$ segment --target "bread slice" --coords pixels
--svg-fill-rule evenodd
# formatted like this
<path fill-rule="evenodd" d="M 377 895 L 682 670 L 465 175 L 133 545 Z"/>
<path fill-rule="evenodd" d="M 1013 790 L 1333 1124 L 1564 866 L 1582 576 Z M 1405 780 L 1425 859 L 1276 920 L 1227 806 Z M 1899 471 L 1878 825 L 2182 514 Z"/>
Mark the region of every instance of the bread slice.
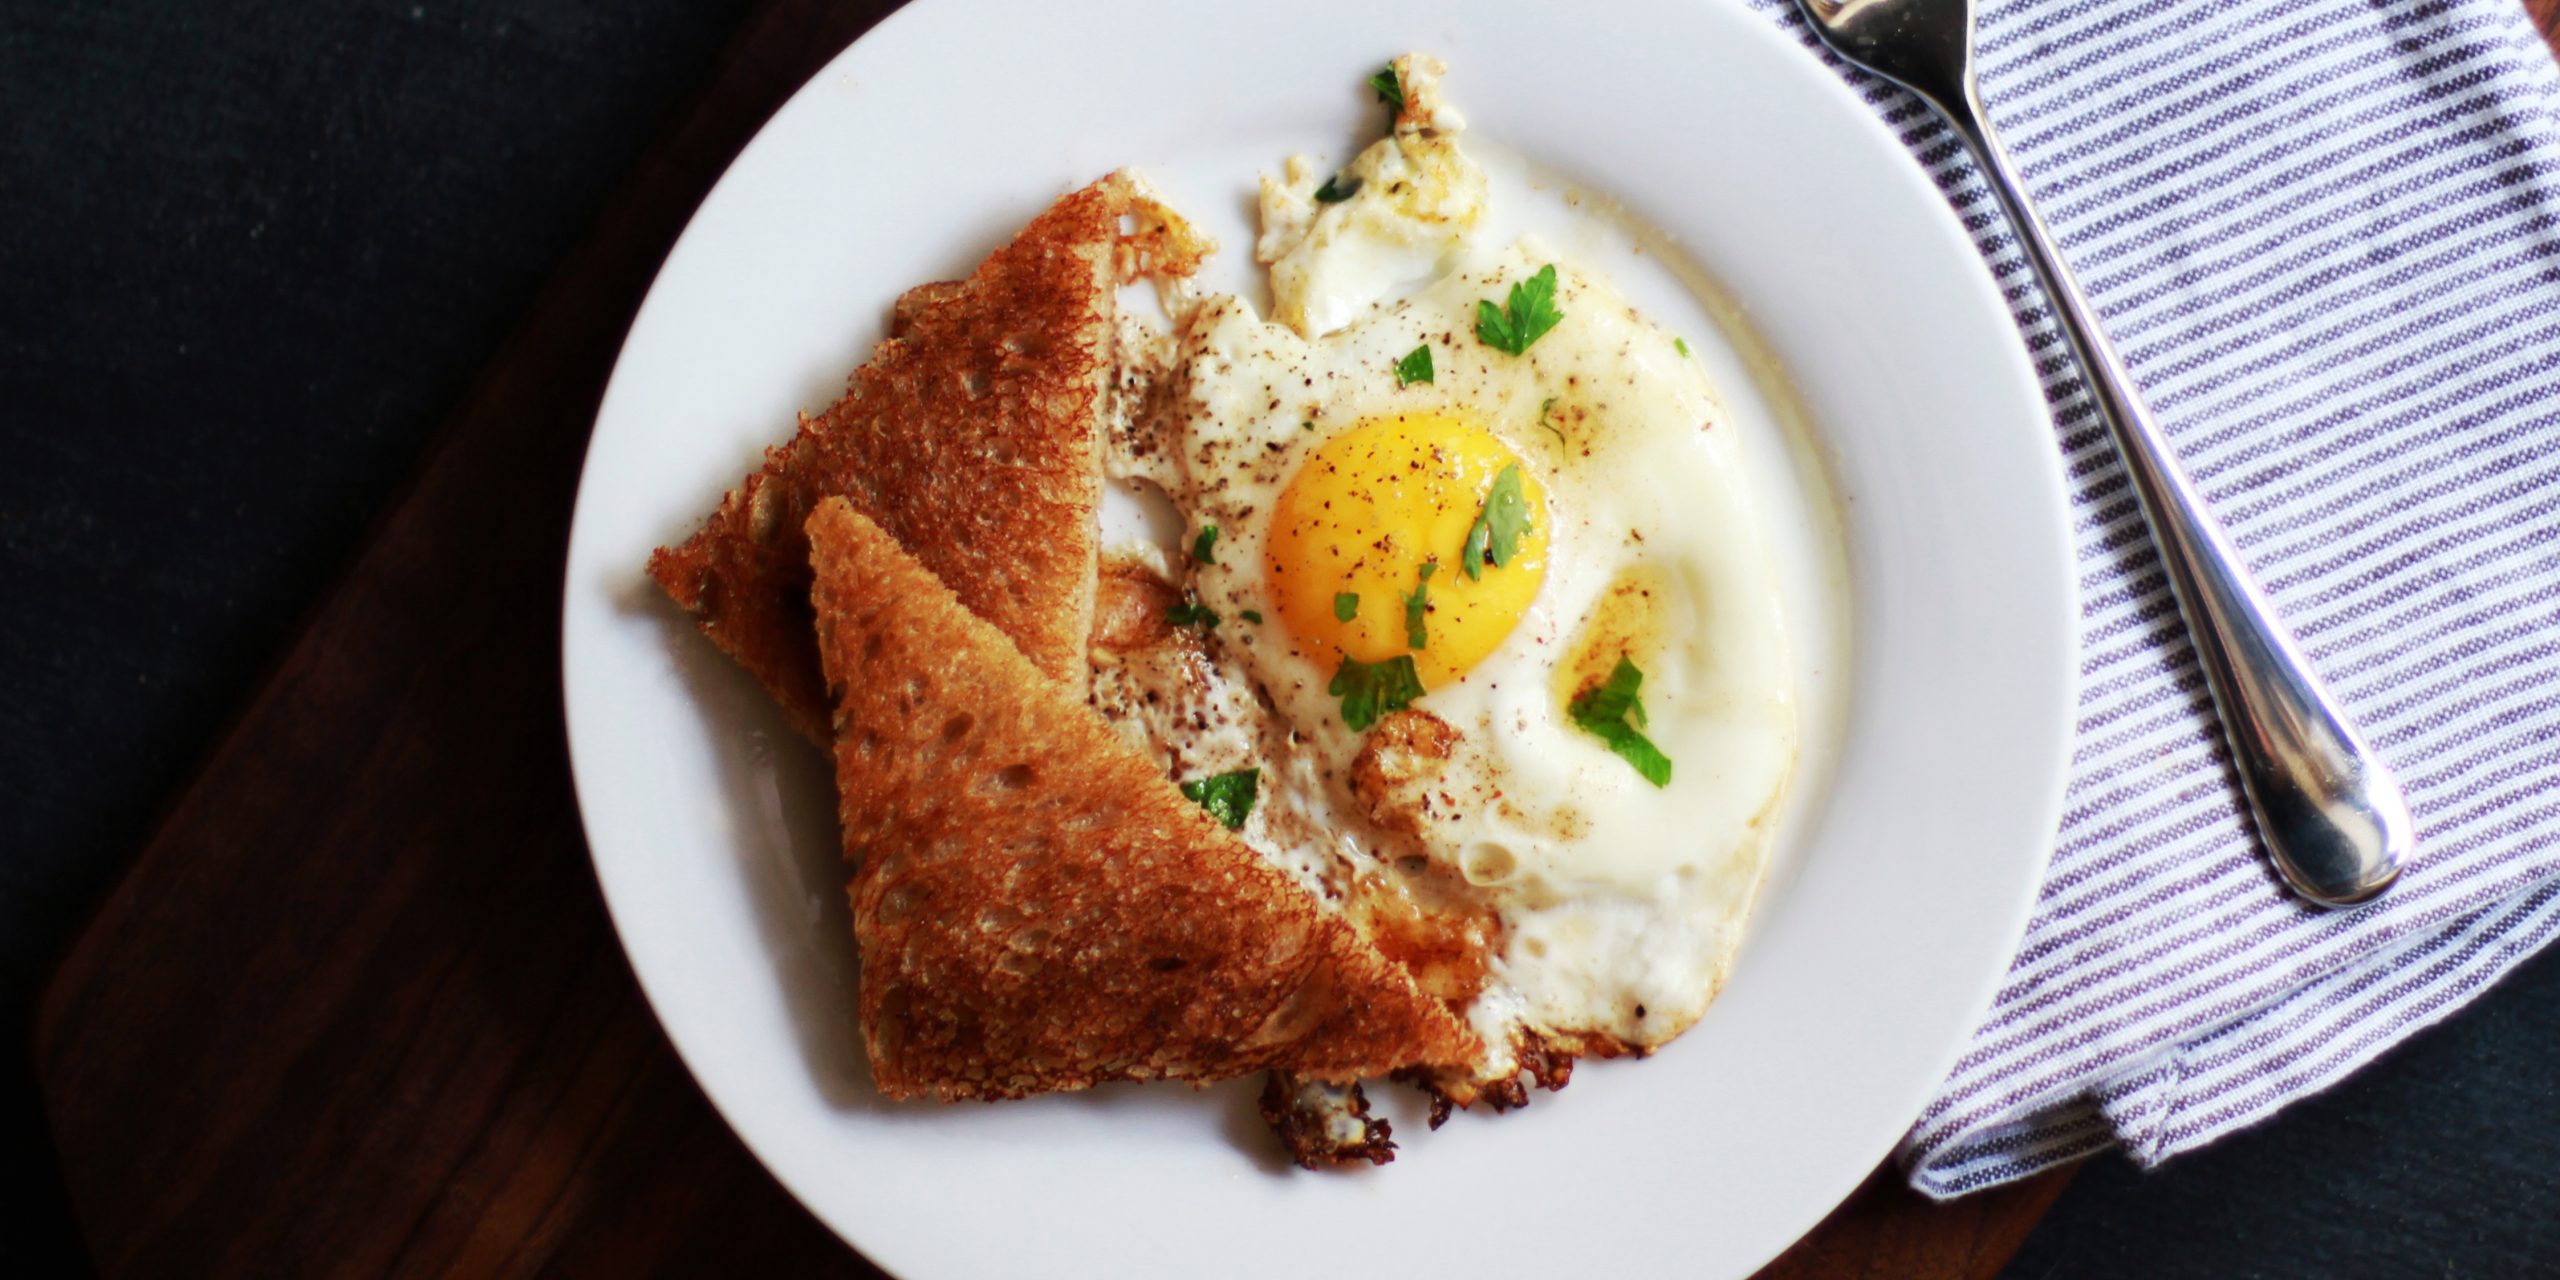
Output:
<path fill-rule="evenodd" d="M 861 971 L 861 1017 L 876 1084 L 888 1097 L 1007 1098 L 1119 1080 L 1172 1079 L 1205 1082 L 1271 1068 L 1340 1084 L 1410 1066 L 1456 1066 L 1480 1057 L 1481 1043 L 1437 1000 L 1190 801 L 1061 682 L 1045 674 L 876 523 L 842 500 L 825 501 L 809 522 L 818 651 L 836 702 L 837 781 Z"/>
<path fill-rule="evenodd" d="M 656 551 L 649 572 L 712 640 L 758 678 L 804 734 L 825 746 L 829 711 L 809 613 L 810 559 L 803 525 L 822 499 L 841 495 L 884 528 L 1053 679 L 1082 683 L 1094 597 L 1103 432 L 1119 332 L 1115 290 L 1139 274 L 1188 275 L 1208 247 L 1128 176 L 1117 174 L 1061 198 L 961 282 L 923 285 L 899 301 L 894 332 L 853 376 L 845 396 L 775 449 L 683 545 Z"/>

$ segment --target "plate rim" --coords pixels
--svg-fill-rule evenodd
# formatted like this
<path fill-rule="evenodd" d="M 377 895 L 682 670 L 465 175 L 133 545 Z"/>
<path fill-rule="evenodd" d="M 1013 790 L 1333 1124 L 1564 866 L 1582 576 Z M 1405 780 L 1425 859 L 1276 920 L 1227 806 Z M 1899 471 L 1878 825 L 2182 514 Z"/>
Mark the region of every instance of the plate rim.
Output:
<path fill-rule="evenodd" d="M 564 726 L 582 829 L 617 941 L 663 1034 L 714 1109 L 771 1176 L 836 1236 L 886 1270 L 892 1264 L 863 1242 L 824 1198 L 783 1170 L 705 1076 L 694 1051 L 667 1013 L 665 999 L 632 947 L 630 905 L 616 896 L 604 853 L 592 835 L 591 799 L 601 788 L 590 775 L 595 753 L 579 749 L 579 679 L 574 648 L 581 595 L 576 571 L 593 494 L 598 448 L 631 348 L 672 265 L 705 235 L 706 219 L 750 156 L 776 134 L 776 125 L 823 91 L 831 77 L 895 44 L 925 11 L 959 10 L 981 0 L 908 0 L 835 55 L 764 122 L 709 189 L 666 254 L 632 317 L 603 393 L 582 462 L 568 541 L 561 607 Z M 1853 88 L 1763 15 L 1738 6 L 1701 6 L 1792 76 L 1832 102 L 1839 116 L 1895 158 L 1895 181 L 1928 208 L 1927 223 L 1968 261 L 1969 304 L 1996 315 L 2006 344 L 2001 358 L 2024 390 L 2033 421 L 2049 430 L 2052 419 L 2028 354 L 1977 246 L 1918 161 Z M 2043 482 L 2035 502 L 2051 527 L 2050 560 L 2065 609 L 2049 620 L 2061 675 L 2046 772 L 2033 813 L 2035 825 L 2049 834 L 2059 829 L 2073 744 L 2079 658 L 2079 592 L 2062 458 L 2048 443 L 2038 475 Z M 1945 1049 L 1936 1075 L 1920 1086 L 1909 1120 L 1875 1146 L 1874 1158 L 1794 1232 L 1795 1240 L 1820 1222 L 1899 1141 L 1937 1086 L 1961 1059 L 1970 1031 Z M 2010 955 L 2024 934 L 2054 850 L 2049 836 L 1999 916 Z M 1978 1026 L 2006 977 L 2006 963 L 1979 976 L 1969 1000 L 1969 1026 Z"/>

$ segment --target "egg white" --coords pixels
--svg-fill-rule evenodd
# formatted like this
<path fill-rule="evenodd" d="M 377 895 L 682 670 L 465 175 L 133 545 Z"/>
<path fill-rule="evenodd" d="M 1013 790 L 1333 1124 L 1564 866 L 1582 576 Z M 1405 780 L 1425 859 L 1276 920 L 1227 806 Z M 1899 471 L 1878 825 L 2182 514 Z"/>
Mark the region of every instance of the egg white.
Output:
<path fill-rule="evenodd" d="M 1336 899 L 1395 869 L 1413 837 L 1380 831 L 1348 790 L 1362 742 L 1327 689 L 1336 659 L 1287 633 L 1264 562 L 1273 508 L 1305 459 L 1338 433 L 1391 414 L 1432 412 L 1475 423 L 1499 437 L 1546 489 L 1547 579 L 1514 630 L 1485 662 L 1414 703 L 1459 731 L 1451 791 L 1472 799 L 1424 831 L 1421 845 L 1499 914 L 1502 941 L 1467 1014 L 1490 1048 L 1480 1078 L 1508 1077 L 1525 1034 L 1600 1037 L 1637 1050 L 1661 1044 L 1696 1022 L 1723 981 L 1767 864 L 1771 819 L 1797 758 L 1797 703 L 1779 592 L 1749 485 L 1714 387 L 1677 338 L 1636 313 L 1607 282 L 1532 238 L 1491 250 L 1470 242 L 1484 189 L 1426 79 L 1401 134 L 1375 144 L 1349 168 L 1367 179 L 1354 199 L 1316 208 L 1307 163 L 1265 189 L 1263 259 L 1272 265 L 1273 319 L 1236 296 L 1187 303 L 1170 396 L 1145 448 L 1115 464 L 1165 489 L 1191 529 L 1219 528 L 1214 561 L 1190 566 L 1190 590 L 1223 620 L 1211 646 L 1216 723 L 1189 729 L 1189 770 L 1261 767 L 1261 800 L 1243 835 L 1318 892 Z M 1614 582 L 1639 566 L 1652 572 L 1660 626 L 1641 657 L 1646 733 L 1675 763 L 1670 785 L 1658 789 L 1568 716 L 1556 678 Z M 1475 337 L 1477 307 L 1552 264 L 1563 321 L 1518 356 L 1496 350 Z M 1391 202 L 1392 178 L 1427 164 L 1441 181 L 1410 208 Z M 1399 386 L 1394 364 L 1419 344 L 1433 349 L 1434 380 Z M 1448 267 L 1410 294 L 1406 275 Z M 1185 735 L 1170 721 L 1143 732 Z"/>

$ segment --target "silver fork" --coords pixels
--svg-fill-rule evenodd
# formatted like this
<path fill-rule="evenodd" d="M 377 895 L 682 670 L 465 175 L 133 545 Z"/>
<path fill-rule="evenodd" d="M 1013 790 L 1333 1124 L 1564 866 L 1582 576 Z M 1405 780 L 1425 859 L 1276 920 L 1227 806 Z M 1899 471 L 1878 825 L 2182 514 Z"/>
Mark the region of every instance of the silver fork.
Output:
<path fill-rule="evenodd" d="M 2393 882 L 2414 842 L 2413 822 L 2397 781 L 2354 731 L 2290 640 L 2181 470 L 2089 304 L 2033 210 L 1983 107 L 1973 67 L 1973 0 L 1795 0 L 1822 40 L 1844 59 L 1907 87 L 1945 116 L 1972 152 L 2019 237 L 2123 460 L 2195 644 L 2261 839 L 2283 878 L 2306 900 L 2339 908 L 2372 899 Z"/>

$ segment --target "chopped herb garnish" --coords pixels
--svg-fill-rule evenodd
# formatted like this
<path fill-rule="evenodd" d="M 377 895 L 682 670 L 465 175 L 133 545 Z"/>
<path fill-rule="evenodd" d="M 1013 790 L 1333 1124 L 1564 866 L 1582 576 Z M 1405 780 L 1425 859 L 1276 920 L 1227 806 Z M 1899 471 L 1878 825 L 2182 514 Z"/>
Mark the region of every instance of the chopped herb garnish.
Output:
<path fill-rule="evenodd" d="M 1314 431 L 1317 425 L 1310 419 L 1303 423 L 1303 429 L 1307 431 Z"/>
<path fill-rule="evenodd" d="M 1337 621 L 1348 622 L 1356 616 L 1359 604 L 1359 597 L 1357 593 L 1339 593 L 1334 597 L 1333 608 Z"/>
<path fill-rule="evenodd" d="M 1258 768 L 1248 768 L 1178 784 L 1182 794 L 1199 805 L 1230 831 L 1240 830 L 1255 803 L 1258 790 Z"/>
<path fill-rule="evenodd" d="M 1424 693 L 1413 658 L 1408 653 L 1379 663 L 1364 663 L 1345 656 L 1328 686 L 1328 694 L 1340 698 L 1343 722 L 1355 732 L 1364 732 L 1385 715 L 1405 709 Z"/>
<path fill-rule="evenodd" d="M 1206 629 L 1215 629 L 1222 619 L 1215 612 L 1191 599 L 1187 599 L 1167 609 L 1167 622 L 1174 626 L 1196 626 Z"/>
<path fill-rule="evenodd" d="M 1552 433 L 1558 440 L 1560 445 L 1568 443 L 1567 438 L 1561 428 L 1549 420 L 1557 401 L 1557 397 L 1548 397 L 1542 403 L 1537 423 L 1539 427 Z"/>
<path fill-rule="evenodd" d="M 1415 383 L 1429 384 L 1434 382 L 1435 374 L 1430 347 L 1427 343 L 1416 348 L 1396 363 L 1395 372 L 1398 388 Z"/>
<path fill-rule="evenodd" d="M 1480 300 L 1476 334 L 1485 344 L 1514 355 L 1522 354 L 1561 320 L 1563 314 L 1554 303 L 1558 275 L 1551 263 L 1526 280 L 1513 284 L 1506 306 L 1498 308 L 1489 300 Z"/>
<path fill-rule="evenodd" d="M 1364 184 L 1360 178 L 1334 174 L 1313 194 L 1316 201 L 1329 204 L 1344 202 L 1355 196 Z"/>
<path fill-rule="evenodd" d="M 1639 669 L 1623 654 L 1606 682 L 1577 694 L 1569 706 L 1569 715 L 1577 726 L 1601 738 L 1608 747 L 1635 768 L 1640 775 L 1658 788 L 1668 785 L 1673 763 L 1639 729 L 1647 722 L 1639 694 L 1643 677 Z"/>
<path fill-rule="evenodd" d="M 1248 622 L 1259 624 L 1263 623 L 1264 617 L 1259 611 L 1248 609 L 1240 611 L 1239 616 Z"/>
<path fill-rule="evenodd" d="M 1414 650 L 1421 650 L 1427 646 L 1426 621 L 1428 583 L 1438 566 L 1436 561 L 1427 561 L 1420 566 L 1415 590 L 1404 598 L 1408 647 Z"/>
<path fill-rule="evenodd" d="M 1387 134 L 1392 135 L 1397 121 L 1405 105 L 1405 97 L 1394 65 L 1390 64 L 1369 78 L 1368 84 L 1376 91 L 1378 100 L 1390 106 L 1385 128 Z"/>
<path fill-rule="evenodd" d="M 1684 339 L 1675 336 L 1675 348 L 1680 356 L 1685 358 L 1691 355 L 1690 349 Z"/>
<path fill-rule="evenodd" d="M 1219 535 L 1218 527 L 1212 524 L 1203 526 L 1195 538 L 1191 552 L 1192 559 L 1198 563 L 1206 565 L 1215 565 L 1213 549 Z"/>
<path fill-rule="evenodd" d="M 1462 568 L 1470 580 L 1480 580 L 1486 563 L 1501 568 L 1516 554 L 1519 542 L 1531 532 L 1518 464 L 1510 464 L 1498 474 L 1477 517 L 1468 530 L 1461 552 Z"/>

